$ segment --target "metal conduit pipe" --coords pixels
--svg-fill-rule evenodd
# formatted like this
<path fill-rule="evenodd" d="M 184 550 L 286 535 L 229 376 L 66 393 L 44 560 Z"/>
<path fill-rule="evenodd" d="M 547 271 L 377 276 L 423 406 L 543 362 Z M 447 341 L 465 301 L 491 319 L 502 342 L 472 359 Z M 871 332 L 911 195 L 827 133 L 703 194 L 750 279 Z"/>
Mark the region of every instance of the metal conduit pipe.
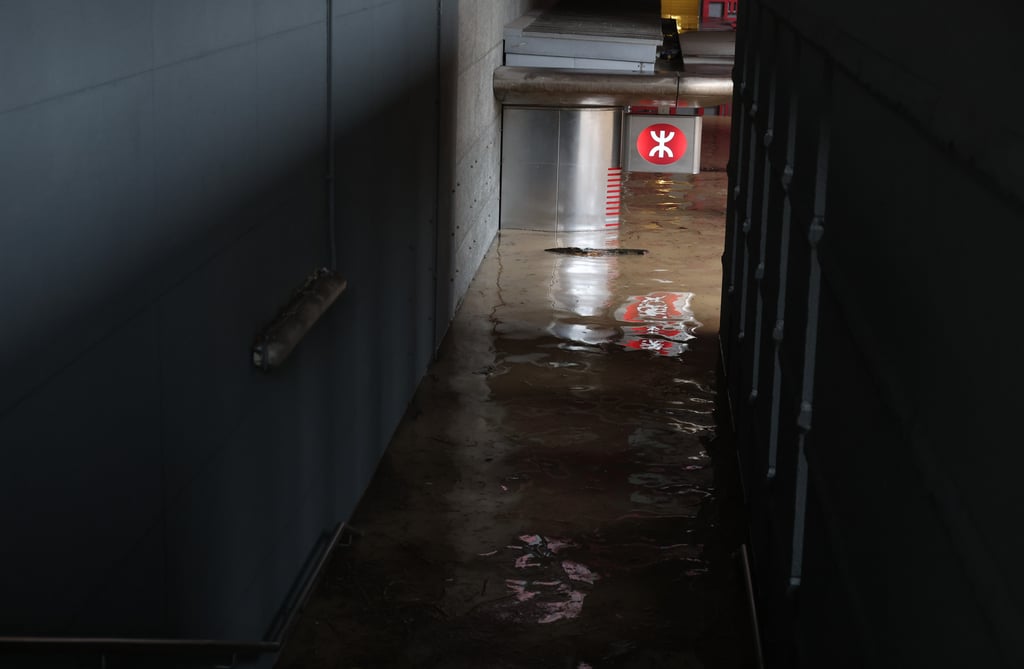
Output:
<path fill-rule="evenodd" d="M 500 66 L 493 72 L 492 87 L 496 99 L 505 104 L 566 107 L 581 106 L 625 106 L 630 105 L 688 107 L 708 107 L 731 103 L 734 83 L 730 77 L 680 73 L 639 74 L 598 72 L 568 69 Z"/>

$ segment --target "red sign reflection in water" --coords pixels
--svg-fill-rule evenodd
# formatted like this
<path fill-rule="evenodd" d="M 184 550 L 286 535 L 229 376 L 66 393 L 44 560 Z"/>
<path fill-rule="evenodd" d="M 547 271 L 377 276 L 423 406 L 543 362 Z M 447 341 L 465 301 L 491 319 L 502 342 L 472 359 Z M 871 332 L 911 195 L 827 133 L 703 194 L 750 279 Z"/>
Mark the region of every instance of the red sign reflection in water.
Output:
<path fill-rule="evenodd" d="M 629 349 L 654 351 L 664 356 L 670 357 L 679 355 L 688 349 L 687 341 L 694 338 L 693 330 L 702 324 L 695 318 L 691 305 L 693 293 L 685 292 L 656 292 L 645 295 L 631 297 L 629 301 L 615 312 L 616 319 L 623 322 L 641 324 L 635 326 L 622 328 L 625 335 L 621 345 Z"/>

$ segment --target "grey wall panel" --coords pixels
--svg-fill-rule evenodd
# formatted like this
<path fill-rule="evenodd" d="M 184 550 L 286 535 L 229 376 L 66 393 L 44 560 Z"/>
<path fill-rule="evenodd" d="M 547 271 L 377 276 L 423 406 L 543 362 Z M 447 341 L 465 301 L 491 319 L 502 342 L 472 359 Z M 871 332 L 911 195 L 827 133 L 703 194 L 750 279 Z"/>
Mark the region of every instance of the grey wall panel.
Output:
<path fill-rule="evenodd" d="M 350 516 L 497 225 L 497 108 L 490 94 L 489 66 L 500 51 L 501 26 L 523 3 L 481 5 L 471 28 L 487 34 L 468 63 L 446 69 L 438 57 L 459 45 L 458 3 L 445 4 L 443 43 L 438 43 L 438 2 L 333 0 L 333 84 L 327 81 L 327 3 L 316 0 L 0 3 L 0 89 L 6 97 L 0 107 L 0 308 L 12 317 L 1 330 L 3 373 L 0 377 L 0 500 L 5 530 L 0 632 L 259 638 L 268 628 L 322 532 Z M 349 288 L 281 370 L 267 376 L 250 367 L 252 339 L 310 271 L 329 262 L 327 156 L 334 157 L 334 253 Z M 440 201 L 438 186 L 453 190 L 467 183 L 458 211 Z M 329 102 L 335 145 L 327 145 Z M 67 561 L 68 545 L 83 553 Z"/>
<path fill-rule="evenodd" d="M 289 2 L 280 2 L 280 0 L 255 0 L 256 24 L 256 35 L 260 37 L 313 24 L 319 24 L 323 27 L 326 17 L 326 0 L 293 0 Z"/>
<path fill-rule="evenodd" d="M 273 379 L 253 369 L 249 353 L 255 333 L 286 303 L 291 291 L 316 258 L 315 227 L 291 224 L 295 213 L 305 211 L 291 202 L 265 213 L 264 223 L 193 275 L 160 301 L 161 329 L 165 349 L 161 357 L 163 371 L 166 451 L 165 457 L 168 494 L 175 495 L 219 453 L 243 420 L 254 420 L 252 406 L 273 384 Z"/>
<path fill-rule="evenodd" d="M 195 58 L 223 49 L 251 42 L 256 36 L 256 15 L 254 9 L 254 0 L 221 0 L 214 2 L 207 0 L 153 0 L 153 22 L 152 27 L 154 60 L 157 67 Z"/>
<path fill-rule="evenodd" d="M 37 383 L 71 359 L 96 336 L 103 336 L 128 311 L 139 308 L 253 224 L 255 211 L 305 182 L 320 193 L 324 134 L 323 81 L 325 62 L 322 25 L 274 36 L 255 46 L 218 52 L 207 59 L 174 65 L 147 76 L 133 77 L 6 115 L 0 132 L 11 151 L 1 167 L 6 183 L 21 195 L 3 200 L 4 278 L 25 288 L 6 297 L 7 305 L 22 316 L 3 331 L 5 376 L 25 378 L 25 384 L 4 384 L 3 402 L 18 399 L 6 392 Z M 37 351 L 37 360 L 18 353 L 27 347 Z"/>
<path fill-rule="evenodd" d="M 210 242 L 222 244 L 239 224 L 238 215 L 241 205 L 258 190 L 258 131 L 256 97 L 258 75 L 252 64 L 257 51 L 252 45 L 219 51 L 199 60 L 190 60 L 156 71 L 154 75 L 153 91 L 157 134 L 156 157 L 157 189 L 155 226 L 161 234 L 162 247 L 174 250 L 191 248 L 199 243 L 199 252 L 209 252 Z"/>
<path fill-rule="evenodd" d="M 303 528 L 284 535 L 292 549 L 274 561 L 258 559 L 272 539 L 265 531 L 235 537 L 238 563 L 213 562 L 207 573 L 228 583 L 235 568 L 250 579 L 222 592 L 192 581 L 173 593 L 222 617 L 199 617 L 188 631 L 213 636 L 236 616 L 237 597 L 263 579 L 291 584 L 322 529 L 340 520 L 334 509 L 307 501 L 327 493 L 314 447 L 326 449 L 326 378 L 315 370 L 299 405 L 286 393 L 276 415 L 252 409 L 280 399 L 281 389 L 250 367 L 248 351 L 256 331 L 274 315 L 305 275 L 328 258 L 325 198 L 326 45 L 323 22 L 278 32 L 289 17 L 293 24 L 311 18 L 309 4 L 300 18 L 262 12 L 264 40 L 253 42 L 253 3 L 162 5 L 166 20 L 154 37 L 150 2 L 119 8 L 108 2 L 94 25 L 125 70 L 109 69 L 102 48 L 68 38 L 62 78 L 46 77 L 47 54 L 14 35 L 3 46 L 41 61 L 33 75 L 39 81 L 73 82 L 38 94 L 47 99 L 0 115 L 3 265 L 5 285 L 23 287 L 0 294 L 5 313 L 19 314 L 4 327 L 1 426 L 5 476 L 19 476 L 4 487 L 5 563 L 19 578 L 3 582 L 2 632 L 171 635 L 182 626 L 165 615 L 165 602 L 182 611 L 168 589 L 164 562 L 186 547 L 202 557 L 202 538 L 222 536 L 251 514 L 251 502 L 272 472 L 285 470 L 290 487 L 262 511 L 267 528 Z M 179 521 L 165 531 L 161 516 L 179 520 L 196 490 L 232 489 L 234 472 L 210 469 L 226 459 L 245 419 L 252 421 L 246 445 L 265 455 L 249 468 L 247 499 L 224 507 L 212 495 L 184 534 Z M 265 595 L 276 603 L 251 613 L 246 632 L 263 631 L 285 596 L 281 586 Z M 18 34 L 36 39 L 39 17 L 2 6 Z M 295 358 L 309 364 L 327 343 L 314 335 Z M 128 20 L 145 48 L 120 43 L 120 31 Z M 180 59 L 154 71 L 149 59 L 160 43 L 164 60 Z M 306 457 L 290 451 L 297 424 Z M 314 506 L 319 513 L 298 523 L 294 515 Z M 4 71 L 3 90 L 20 80 Z M 91 70 L 84 80 L 75 70 L 85 62 Z M 145 8 L 144 22 L 132 11 Z"/>
<path fill-rule="evenodd" d="M 0 281 L 20 288 L 3 296 L 5 312 L 19 315 L 0 330 L 0 367 L 13 385 L 4 384 L 3 406 L 13 401 L 20 374 L 11 379 L 14 367 L 24 362 L 18 354 L 52 340 L 66 340 L 65 330 L 131 277 L 141 273 L 151 245 L 148 216 L 153 202 L 152 165 L 153 138 L 150 87 L 142 76 L 1 115 L 0 136 L 5 158 L 0 165 L 0 181 L 10 195 L 0 199 Z M 111 254 L 121 256 L 122 261 L 110 263 Z M 45 360 L 34 367 L 48 368 Z"/>
<path fill-rule="evenodd" d="M 29 2 L 5 0 L 0 5 L 0 106 L 2 112 L 110 82 L 149 70 L 152 66 L 152 42 L 153 7 L 151 1 L 111 0 L 99 3 L 70 0 L 48 0 Z"/>
<path fill-rule="evenodd" d="M 294 499 L 290 504 L 293 508 L 283 522 L 281 516 L 272 528 L 273 536 L 260 544 L 258 553 L 252 557 L 258 565 L 259 576 L 251 581 L 246 589 L 234 598 L 235 609 L 230 614 L 232 618 L 232 627 L 239 633 L 260 634 L 270 620 L 281 622 L 274 617 L 286 598 L 296 586 L 296 580 L 300 573 L 295 565 L 302 565 L 310 556 L 309 537 L 317 537 L 323 529 L 320 523 L 325 511 L 324 500 L 320 493 Z M 316 464 L 324 462 L 324 454 L 317 453 Z"/>
<path fill-rule="evenodd" d="M 110 566 L 94 584 L 90 583 L 90 590 L 79 606 L 69 611 L 72 615 L 70 630 L 74 635 L 99 637 L 112 634 L 121 637 L 152 638 L 167 634 L 167 576 L 165 566 L 165 526 L 162 518 L 150 528 L 131 549 Z M 29 633 L 39 633 L 36 628 Z M 62 597 L 59 601 L 67 601 Z"/>
<path fill-rule="evenodd" d="M 336 15 L 353 13 L 369 9 L 374 9 L 391 4 L 404 5 L 412 11 L 415 4 L 423 5 L 427 3 L 411 3 L 407 0 L 333 0 L 334 7 Z"/>
<path fill-rule="evenodd" d="M 290 30 L 261 40 L 256 47 L 257 80 L 255 105 L 257 116 L 256 142 L 259 152 L 260 171 L 258 177 L 260 185 L 277 185 L 297 178 L 297 182 L 286 188 L 271 187 L 269 196 L 292 195 L 296 189 L 319 190 L 322 196 L 326 189 L 315 181 L 326 173 L 326 81 L 325 26 L 321 23 Z M 266 197 L 256 199 L 265 202 Z"/>
<path fill-rule="evenodd" d="M 352 283 L 346 296 L 352 311 L 344 317 L 345 347 L 336 355 L 337 363 L 355 383 L 347 384 L 340 397 L 353 408 L 339 417 L 338 431 L 362 451 L 357 460 L 371 469 L 402 415 L 429 358 L 423 354 L 433 346 L 433 233 L 436 225 L 436 69 L 422 53 L 436 54 L 436 38 L 422 28 L 436 23 L 436 9 L 417 3 L 392 3 L 336 15 L 335 33 L 339 41 L 368 54 L 365 68 L 348 68 L 343 60 L 335 60 L 336 205 L 339 267 L 352 276 L 375 278 Z M 408 41 L 395 36 L 405 34 L 418 36 Z M 356 425 L 361 417 L 370 425 Z"/>
<path fill-rule="evenodd" d="M 325 448 L 321 428 L 326 377 L 309 354 L 277 379 L 267 379 L 265 388 L 256 393 L 251 405 L 252 412 L 225 441 L 221 453 L 210 462 L 171 505 L 168 512 L 167 553 L 169 627 L 175 635 L 203 638 L 261 638 L 287 594 L 324 525 L 323 508 L 313 518 L 301 518 L 308 497 L 322 494 L 319 466 Z M 261 583 L 266 590 L 266 605 L 258 610 L 244 610 L 238 605 L 245 592 Z M 278 561 L 268 563 L 264 556 L 276 550 L 286 553 Z"/>
<path fill-rule="evenodd" d="M 0 602 L 0 627 L 8 632 L 71 634 L 96 589 L 124 567 L 126 558 L 159 523 L 163 495 L 160 456 L 159 397 L 159 366 L 147 352 L 155 350 L 159 334 L 155 313 L 149 309 L 64 372 L 59 379 L 3 415 L 0 425 L 0 523 L 5 537 L 0 546 Z M 116 589 L 101 606 L 121 611 L 121 622 L 133 620 L 144 628 L 159 629 L 163 616 L 161 609 L 135 608 L 137 593 Z M 138 565 L 153 579 L 150 585 L 160 591 L 163 565 L 155 561 Z"/>

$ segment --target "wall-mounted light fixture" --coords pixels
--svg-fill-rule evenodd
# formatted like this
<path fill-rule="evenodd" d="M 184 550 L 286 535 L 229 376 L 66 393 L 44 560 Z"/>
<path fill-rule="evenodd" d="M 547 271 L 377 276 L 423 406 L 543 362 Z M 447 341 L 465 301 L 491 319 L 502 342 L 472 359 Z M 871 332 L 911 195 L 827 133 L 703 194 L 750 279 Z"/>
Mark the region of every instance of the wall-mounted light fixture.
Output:
<path fill-rule="evenodd" d="M 296 346 L 345 289 L 348 283 L 331 270 L 322 267 L 310 274 L 302 285 L 278 314 L 257 336 L 252 349 L 252 361 L 255 366 L 266 372 L 283 364 Z"/>

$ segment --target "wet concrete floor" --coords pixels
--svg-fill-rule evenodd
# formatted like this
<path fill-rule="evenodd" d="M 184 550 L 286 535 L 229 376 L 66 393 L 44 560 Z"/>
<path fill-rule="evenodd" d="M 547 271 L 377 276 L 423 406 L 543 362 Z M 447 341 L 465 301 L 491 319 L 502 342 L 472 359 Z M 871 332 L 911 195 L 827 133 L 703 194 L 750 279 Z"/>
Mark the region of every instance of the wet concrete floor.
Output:
<path fill-rule="evenodd" d="M 735 553 L 744 539 L 740 491 L 731 449 L 716 429 L 715 378 L 725 200 L 728 118 L 706 123 L 704 171 L 699 175 L 626 174 L 621 228 L 556 237 L 550 232 L 503 231 L 487 256 L 441 349 L 350 523 L 359 533 L 350 546 L 339 546 L 277 662 L 278 669 L 400 667 L 473 668 L 735 668 L 755 666 L 743 581 Z M 597 255 L 548 252 L 553 247 L 644 249 L 646 254 Z"/>

